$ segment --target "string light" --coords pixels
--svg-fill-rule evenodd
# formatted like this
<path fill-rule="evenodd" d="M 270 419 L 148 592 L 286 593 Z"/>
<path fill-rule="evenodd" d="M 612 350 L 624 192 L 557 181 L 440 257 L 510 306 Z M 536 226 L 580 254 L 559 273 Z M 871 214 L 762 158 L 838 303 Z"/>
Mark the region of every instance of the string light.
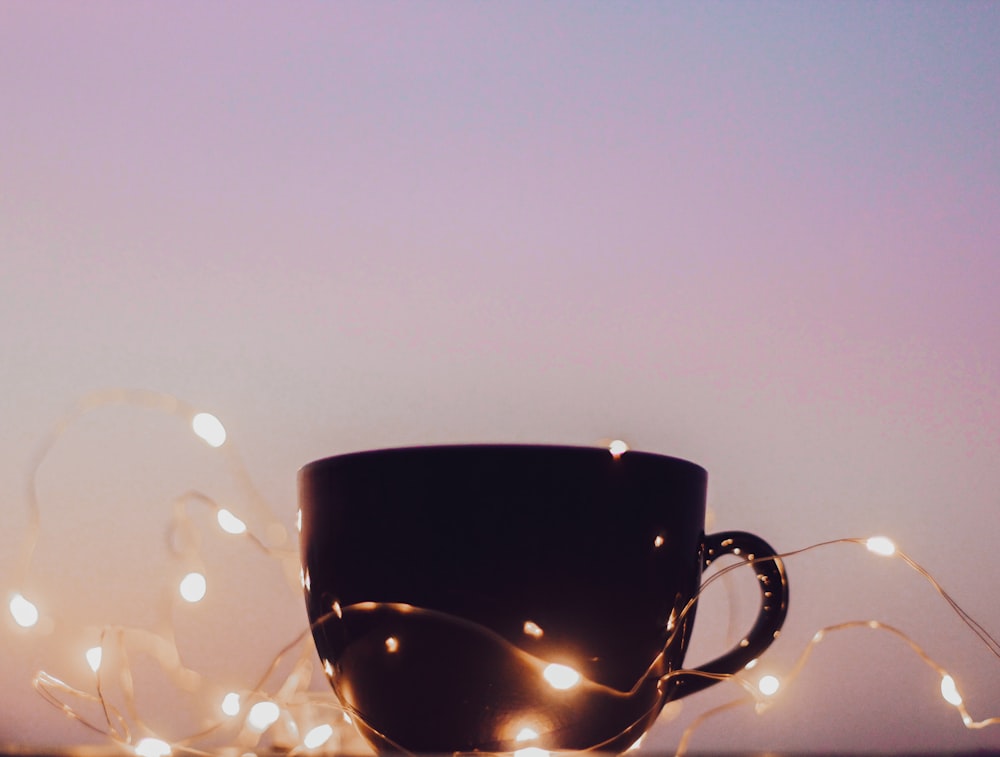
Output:
<path fill-rule="evenodd" d="M 620 439 L 614 439 L 609 443 L 608 448 L 612 456 L 616 459 L 620 458 L 623 454 L 629 450 L 629 445 L 624 441 Z"/>
<path fill-rule="evenodd" d="M 538 639 L 544 637 L 544 631 L 538 624 L 530 620 L 526 620 L 523 625 L 523 633 L 531 637 Z"/>
<path fill-rule="evenodd" d="M 543 676 L 548 683 L 554 688 L 560 690 L 566 690 L 574 687 L 580 682 L 581 678 L 580 674 L 572 668 L 562 664 L 553 663 L 546 666 L 543 671 Z"/>
<path fill-rule="evenodd" d="M 20 593 L 15 593 L 11 598 L 9 604 L 9 609 L 12 616 L 16 623 L 23 628 L 31 628 L 37 624 L 39 620 L 39 613 L 37 607 Z"/>
<path fill-rule="evenodd" d="M 758 713 L 763 712 L 771 702 L 759 699 L 760 694 L 767 698 L 776 694 L 779 688 L 787 687 L 801 672 L 815 647 L 832 633 L 861 628 L 888 633 L 903 641 L 920 659 L 940 676 L 940 694 L 947 703 L 957 708 L 966 729 L 976 730 L 1000 724 L 1000 715 L 976 721 L 968 712 L 952 676 L 908 635 L 900 629 L 876 620 L 852 620 L 825 627 L 816 631 L 790 672 L 780 679 L 773 675 L 763 676 L 754 686 L 738 675 L 720 677 L 730 678 L 742 686 L 749 695 Z M 946 602 L 961 620 L 975 633 L 994 656 L 1000 658 L 1000 642 L 959 606 L 928 571 L 899 549 L 891 539 L 883 536 L 866 538 L 850 538 L 831 540 L 777 555 L 782 560 L 817 549 L 839 544 L 859 544 L 876 554 L 901 560 L 921 575 Z M 691 737 L 707 720 L 733 708 L 745 706 L 748 700 L 743 696 L 701 714 L 691 722 L 682 735 L 676 753 L 677 757 L 684 755 Z M 739 568 L 741 564 L 732 564 L 715 573 L 704 582 L 693 602 L 714 582 L 730 571 Z M 700 675 L 698 671 L 675 671 L 664 678 L 684 674 Z M 756 667 L 757 660 L 753 660 L 746 668 Z M 715 674 L 702 674 L 714 678 Z"/>
<path fill-rule="evenodd" d="M 942 675 L 940 687 L 942 697 L 950 704 L 956 707 L 962 706 L 963 700 L 957 689 L 954 680 L 950 674 Z"/>
<path fill-rule="evenodd" d="M 171 754 L 172 750 L 169 744 L 161 739 L 148 737 L 139 741 L 136 745 L 134 750 L 137 757 L 166 757 Z"/>
<path fill-rule="evenodd" d="M 331 725 L 325 723 L 310 729 L 303 739 L 303 746 L 309 749 L 316 749 L 324 745 L 330 739 L 333 734 L 333 729 Z"/>
<path fill-rule="evenodd" d="M 221 719 L 210 720 L 200 732 L 168 741 L 150 736 L 136 740 L 135 731 L 148 731 L 137 710 L 128 659 L 138 653 L 157 662 L 179 690 L 194 694 L 216 687 L 197 672 L 182 666 L 168 615 L 166 635 L 139 628 L 109 626 L 101 631 L 101 644 L 85 650 L 86 665 L 96 674 L 96 693 L 78 689 L 42 670 L 33 678 L 33 687 L 45 700 L 82 725 L 103 734 L 139 757 L 166 757 L 179 749 L 208 757 L 211 753 L 193 747 L 213 733 L 228 729 L 224 740 L 252 752 L 267 734 L 272 746 L 286 751 L 305 746 L 293 713 L 309 718 L 313 726 L 305 733 L 316 750 L 338 733 L 353 733 L 349 718 L 328 688 L 321 692 L 307 691 L 315 649 L 307 629 L 275 656 L 263 676 L 244 695 L 232 690 L 218 700 Z M 228 443 L 224 426 L 213 414 L 200 412 L 172 396 L 158 393 L 115 389 L 84 396 L 48 433 L 29 466 L 27 497 L 29 520 L 21 567 L 22 585 L 26 582 L 40 533 L 40 505 L 37 480 L 39 468 L 64 432 L 86 414 L 111 405 L 127 405 L 161 412 L 186 420 L 195 436 L 219 451 L 244 494 L 243 511 L 256 510 L 256 521 L 264 523 L 268 539 L 262 540 L 250 531 L 244 518 L 200 491 L 187 491 L 176 498 L 167 543 L 174 558 L 187 563 L 201 561 L 196 552 L 200 540 L 187 511 L 191 504 L 208 507 L 223 533 L 242 536 L 249 544 L 286 567 L 299 564 L 297 550 L 283 545 L 287 534 L 255 487 L 235 448 Z M 20 592 L 11 593 L 8 608 L 16 624 L 28 629 L 40 623 L 39 608 Z M 208 581 L 203 571 L 190 571 L 175 585 L 183 602 L 197 603 L 206 596 Z M 107 699 L 101 679 L 120 682 L 121 707 Z M 297 650 L 297 660 L 285 679 L 271 682 L 283 660 Z M 244 699 L 259 700 L 243 720 L 238 719 Z M 81 713 L 95 711 L 103 714 L 103 721 L 93 721 Z M 332 716 L 328 723 L 316 722 L 316 716 L 327 710 Z M 112 668 L 103 670 L 111 648 Z M 283 717 L 284 728 L 272 728 Z"/>
<path fill-rule="evenodd" d="M 256 730 L 263 731 L 278 720 L 281 711 L 279 707 L 276 703 L 269 701 L 264 701 L 256 703 L 252 706 L 248 714 L 247 719 L 249 725 Z"/>
<path fill-rule="evenodd" d="M 239 694 L 235 692 L 228 692 L 223 698 L 221 705 L 221 709 L 224 714 L 231 717 L 238 715 L 241 709 L 241 699 Z"/>
<path fill-rule="evenodd" d="M 233 535 L 240 535 L 245 533 L 247 529 L 246 524 L 226 508 L 220 508 L 217 513 L 217 520 L 221 528 L 226 532 Z"/>
<path fill-rule="evenodd" d="M 91 648 L 86 651 L 85 656 L 88 665 L 95 674 L 100 668 L 102 660 L 102 649 L 99 645 Z"/>
<path fill-rule="evenodd" d="M 207 581 L 204 575 L 199 572 L 191 572 L 184 576 L 179 585 L 179 591 L 182 598 L 189 603 L 195 603 L 199 602 L 205 597 L 207 590 Z"/>
<path fill-rule="evenodd" d="M 893 541 L 886 537 L 882 536 L 874 536 L 867 539 L 865 544 L 868 550 L 878 555 L 888 557 L 894 555 L 896 551 L 896 547 Z"/>
<path fill-rule="evenodd" d="M 198 412 L 192 419 L 192 428 L 195 434 L 211 446 L 216 448 L 220 447 L 225 443 L 227 436 L 226 430 L 219 419 L 210 413 L 204 412 Z"/>
<path fill-rule="evenodd" d="M 42 670 L 32 682 L 40 695 L 71 718 L 129 748 L 138 757 L 169 757 L 176 749 L 207 756 L 211 753 L 193 749 L 193 744 L 224 727 L 238 730 L 230 739 L 250 753 L 279 720 L 288 725 L 281 730 L 293 741 L 280 744 L 277 732 L 271 733 L 275 745 L 292 752 L 298 749 L 317 750 L 330 742 L 337 730 L 351 726 L 352 714 L 336 701 L 331 692 L 307 692 L 315 652 L 307 629 L 277 654 L 257 684 L 243 694 L 231 690 L 217 702 L 224 719 L 210 722 L 201 732 L 169 742 L 152 736 L 135 740 L 128 722 L 133 719 L 139 731 L 147 730 L 135 712 L 126 648 L 131 646 L 155 659 L 183 690 L 203 690 L 210 685 L 195 671 L 182 667 L 174 638 L 139 629 L 109 628 L 102 630 L 101 644 L 85 650 L 86 663 L 97 676 L 97 694 L 77 689 Z M 267 540 L 260 539 L 249 530 L 245 519 L 199 492 L 189 490 L 176 499 L 172 534 L 186 536 L 193 528 L 185 510 L 190 502 L 210 507 L 223 533 L 246 537 L 247 542 L 274 559 L 297 565 L 297 550 L 282 548 L 286 534 L 254 487 L 217 416 L 197 411 L 174 397 L 157 393 L 114 390 L 87 396 L 47 435 L 30 469 L 28 499 L 30 516 L 23 569 L 26 578 L 39 532 L 39 505 L 36 479 L 39 466 L 62 433 L 84 414 L 111 404 L 129 404 L 161 411 L 186 419 L 196 436 L 226 457 L 236 480 L 243 485 L 248 505 L 258 509 L 258 520 L 266 525 Z M 971 730 L 1000 724 L 1000 716 L 977 721 L 968 712 L 954 679 L 901 630 L 874 620 L 845 622 L 816 631 L 792 670 L 780 676 L 769 673 L 752 682 L 743 674 L 711 677 L 731 679 L 742 687 L 759 713 L 780 689 L 789 688 L 815 647 L 832 632 L 861 628 L 890 633 L 902 640 L 939 676 L 941 698 L 958 710 L 964 725 Z M 947 594 L 932 576 L 883 535 L 863 539 L 836 539 L 779 555 L 782 560 L 813 549 L 841 543 L 859 543 L 875 555 L 900 559 L 927 579 L 949 606 L 994 654 L 1000 658 L 1000 644 Z M 123 710 L 106 700 L 100 684 L 104 672 L 104 650 L 109 646 L 116 650 L 109 658 L 119 667 L 118 678 L 125 683 Z M 28 629 L 37 625 L 41 617 L 37 606 L 19 591 L 10 595 L 9 610 L 17 626 Z M 545 666 L 541 675 L 554 689 L 569 690 L 581 682 L 581 674 L 567 665 L 553 663 Z M 190 571 L 177 586 L 182 600 L 196 604 L 207 595 L 207 579 L 201 571 Z M 749 701 L 743 697 L 700 714 L 683 733 L 676 754 L 683 754 L 694 731 L 710 717 Z M 530 743 L 541 736 L 535 727 L 523 727 L 514 739 L 526 745 L 513 753 L 518 757 L 549 757 L 549 752 Z M 299 657 L 286 678 L 268 695 L 267 684 L 283 659 L 296 649 Z M 90 723 L 69 700 L 98 705 L 105 722 Z M 182 539 L 174 551 L 177 559 L 197 559 L 191 552 L 198 539 Z M 748 561 L 719 570 L 703 583 L 698 595 L 728 571 L 759 560 L 751 557 Z M 668 623 L 668 632 L 677 633 L 697 597 Z M 614 440 L 607 445 L 615 460 L 630 449 L 624 441 Z M 527 637 L 542 638 L 542 628 L 528 619 L 522 627 Z M 307 710 L 310 729 L 300 728 L 294 713 Z M 398 651 L 400 642 L 392 635 L 384 640 L 387 653 Z M 331 721 L 316 723 L 315 712 L 329 710 Z M 256 701 L 242 722 L 238 719 L 245 701 Z M 334 674 L 330 661 L 322 661 L 327 676 Z M 674 671 L 663 678 L 683 674 L 699 674 L 695 671 Z M 663 536 L 656 536 L 653 546 L 662 547 Z M 301 511 L 297 512 L 296 527 L 301 532 Z M 744 670 L 754 669 L 758 660 L 752 660 Z M 332 612 L 339 616 L 342 609 L 335 603 Z"/>
<path fill-rule="evenodd" d="M 765 675 L 758 681 L 758 690 L 765 696 L 772 696 L 777 693 L 777 692 L 780 687 L 780 681 L 775 675 Z"/>

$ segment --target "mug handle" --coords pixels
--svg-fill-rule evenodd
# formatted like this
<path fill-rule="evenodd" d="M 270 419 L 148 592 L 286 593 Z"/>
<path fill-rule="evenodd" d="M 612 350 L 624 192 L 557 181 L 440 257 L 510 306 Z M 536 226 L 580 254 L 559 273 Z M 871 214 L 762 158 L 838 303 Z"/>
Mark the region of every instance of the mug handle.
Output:
<path fill-rule="evenodd" d="M 720 556 L 731 554 L 742 558 L 756 569 L 761 595 L 761 605 L 754 625 L 736 647 L 719 657 L 699 667 L 668 674 L 660 681 L 668 687 L 666 701 L 677 699 L 699 691 L 732 675 L 760 656 L 778 636 L 786 616 L 789 596 L 788 581 L 783 562 L 769 544 L 755 534 L 739 531 L 728 531 L 706 536 L 702 568 L 707 567 Z"/>

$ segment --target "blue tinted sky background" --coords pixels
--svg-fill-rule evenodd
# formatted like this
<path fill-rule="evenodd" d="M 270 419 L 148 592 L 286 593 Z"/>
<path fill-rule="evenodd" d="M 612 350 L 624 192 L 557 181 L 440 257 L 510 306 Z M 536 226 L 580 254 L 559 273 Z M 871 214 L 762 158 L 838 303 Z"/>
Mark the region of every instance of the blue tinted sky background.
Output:
<path fill-rule="evenodd" d="M 994 3 L 389 3 L 207 4 L 4 2 L 0 6 L 0 327 L 2 388 L 0 569 L 12 577 L 24 523 L 22 477 L 39 440 L 70 403 L 92 389 L 122 385 L 174 393 L 223 417 L 261 488 L 292 523 L 295 470 L 313 457 L 378 446 L 459 441 L 591 442 L 620 435 L 635 447 L 693 459 L 709 468 L 715 526 L 755 530 L 783 550 L 838 537 L 890 533 L 995 634 L 1000 456 L 1000 6 Z M 820 649 L 793 693 L 764 715 L 729 713 L 705 728 L 691 748 L 898 750 L 1000 748 L 1000 728 L 972 733 L 937 695 L 937 678 L 894 640 L 854 631 Z M 120 543 L 167 518 L 143 477 L 154 473 L 187 489 L 188 459 L 163 452 L 170 430 L 141 414 L 112 416 L 67 439 L 46 474 L 44 557 L 70 617 L 87 613 L 86 587 L 71 584 L 92 549 L 104 556 L 92 580 L 117 582 L 101 596 L 142 597 L 141 570 L 123 571 L 99 544 L 73 542 L 83 524 Z M 841 546 L 790 562 L 794 602 L 785 635 L 771 653 L 776 672 L 788 667 L 818 627 L 845 619 L 878 617 L 902 626 L 952 670 L 975 717 L 998 714 L 1000 667 L 913 574 Z M 70 743 L 90 738 L 31 693 L 28 679 L 38 667 L 59 669 L 64 648 L 5 628 L 1 741 Z M 262 621 L 236 652 L 259 661 L 286 641 L 290 620 Z M 708 692 L 685 703 L 681 722 L 736 693 Z M 701 660 L 728 643 L 701 615 Z M 673 749 L 682 723 L 660 724 L 654 746 Z"/>

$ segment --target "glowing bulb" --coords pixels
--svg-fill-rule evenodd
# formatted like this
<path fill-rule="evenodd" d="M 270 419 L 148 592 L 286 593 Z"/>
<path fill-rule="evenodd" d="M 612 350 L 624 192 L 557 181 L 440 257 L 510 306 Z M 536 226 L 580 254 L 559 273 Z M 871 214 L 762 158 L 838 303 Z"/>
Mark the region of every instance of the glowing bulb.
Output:
<path fill-rule="evenodd" d="M 528 620 L 523 623 L 523 632 L 527 635 L 537 639 L 542 637 L 544 633 L 543 629 L 533 621 Z"/>
<path fill-rule="evenodd" d="M 538 732 L 528 726 L 520 730 L 514 739 L 519 742 L 532 740 L 538 737 Z"/>
<path fill-rule="evenodd" d="M 758 681 L 758 689 L 764 696 L 772 696 L 777 692 L 780 686 L 780 681 L 776 676 L 770 675 L 765 675 Z"/>
<path fill-rule="evenodd" d="M 866 548 L 870 551 L 881 556 L 892 556 L 896 550 L 896 546 L 892 540 L 883 536 L 870 537 L 866 542 Z"/>
<path fill-rule="evenodd" d="M 390 636 L 385 639 L 385 647 L 387 651 L 391 653 L 395 653 L 399 648 L 399 643 L 395 636 Z"/>
<path fill-rule="evenodd" d="M 87 662 L 92 671 L 96 673 L 100 667 L 102 659 L 102 649 L 99 645 L 91 648 L 86 651 L 85 656 Z"/>
<path fill-rule="evenodd" d="M 26 628 L 32 627 L 37 624 L 39 617 L 39 613 L 36 606 L 19 593 L 15 593 L 11 598 L 9 604 L 9 610 L 15 621 L 20 626 Z"/>
<path fill-rule="evenodd" d="M 544 749 L 537 747 L 527 747 L 513 751 L 514 757 L 550 757 L 550 752 Z"/>
<path fill-rule="evenodd" d="M 615 440 L 611 441 L 608 448 L 612 456 L 616 459 L 620 458 L 623 454 L 629 450 L 628 444 L 624 441 L 616 438 Z"/>
<path fill-rule="evenodd" d="M 165 757 L 171 754 L 171 748 L 169 744 L 162 740 L 155 738 L 144 738 L 138 742 L 134 748 L 135 754 L 141 757 Z"/>
<path fill-rule="evenodd" d="M 239 694 L 235 692 L 229 692 L 224 697 L 221 704 L 221 708 L 223 713 L 228 716 L 233 717 L 239 714 L 241 707 L 241 703 Z"/>
<path fill-rule="evenodd" d="M 215 416 L 207 412 L 203 412 L 195 415 L 192 420 L 192 429 L 196 435 L 202 439 L 211 446 L 217 448 L 222 446 L 226 440 L 226 431 L 220 420 Z"/>
<path fill-rule="evenodd" d="M 247 529 L 246 524 L 231 512 L 224 508 L 220 508 L 217 513 L 217 519 L 221 528 L 229 534 L 238 535 L 245 533 Z"/>
<path fill-rule="evenodd" d="M 963 700 L 958 691 L 952 676 L 946 674 L 942 677 L 940 689 L 942 696 L 949 704 L 957 707 L 962 705 Z"/>
<path fill-rule="evenodd" d="M 333 733 L 333 728 L 328 724 L 322 724 L 311 729 L 305 736 L 303 740 L 304 746 L 309 749 L 314 749 L 320 747 L 329 740 Z"/>
<path fill-rule="evenodd" d="M 266 701 L 256 703 L 248 714 L 247 721 L 250 726 L 256 730 L 263 731 L 279 719 L 280 713 L 280 708 L 274 702 Z"/>
<path fill-rule="evenodd" d="M 543 671 L 543 675 L 547 682 L 554 688 L 561 690 L 570 689 L 579 683 L 581 677 L 579 673 L 573 669 L 565 665 L 553 663 L 548 665 Z"/>
<path fill-rule="evenodd" d="M 659 548 L 664 544 L 664 537 L 661 535 L 657 535 L 654 539 L 654 547 Z"/>
<path fill-rule="evenodd" d="M 197 603 L 203 599 L 207 590 L 207 582 L 205 576 L 198 572 L 190 572 L 181 581 L 179 585 L 179 590 L 183 599 L 191 603 Z"/>

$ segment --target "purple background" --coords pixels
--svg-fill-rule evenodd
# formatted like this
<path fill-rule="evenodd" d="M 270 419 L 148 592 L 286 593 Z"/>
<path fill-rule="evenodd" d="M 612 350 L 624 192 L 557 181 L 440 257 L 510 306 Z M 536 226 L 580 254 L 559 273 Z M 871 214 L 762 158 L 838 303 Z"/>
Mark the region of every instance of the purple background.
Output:
<path fill-rule="evenodd" d="M 999 632 L 1000 328 L 1000 5 L 993 3 L 607 3 L 206 4 L 5 2 L 0 5 L 0 430 L 0 577 L 11 592 L 26 523 L 23 479 L 34 449 L 67 405 L 95 388 L 126 386 L 174 393 L 222 417 L 262 490 L 291 527 L 297 466 L 315 457 L 368 447 L 453 441 L 593 442 L 620 436 L 637 448 L 690 458 L 709 468 L 714 527 L 753 529 L 783 550 L 842 536 L 891 535 L 994 633 Z M 57 592 L 60 615 L 86 623 L 147 621 L 148 587 L 163 575 L 164 502 L 200 475 L 217 484 L 210 454 L 187 452 L 187 436 L 159 417 L 116 410 L 90 420 L 63 440 L 42 472 L 43 525 L 37 593 Z M 852 630 L 819 645 L 803 676 L 761 717 L 748 710 L 720 716 L 697 734 L 692 749 L 894 750 L 1000 748 L 1000 727 L 971 733 L 939 695 L 937 676 L 888 635 Z M 786 633 L 764 661 L 780 675 L 823 624 L 871 616 L 901 626 L 952 672 L 975 718 L 1000 714 L 1000 665 L 913 572 L 841 545 L 790 561 L 793 599 Z M 92 738 L 30 692 L 30 676 L 40 667 L 80 683 L 88 680 L 70 636 L 22 633 L 8 621 L 2 630 L 0 742 L 72 743 Z M 245 601 L 193 609 L 191 647 L 255 673 L 306 619 L 293 596 L 291 616 L 265 609 L 284 589 L 262 569 Z M 738 692 L 719 688 L 686 701 L 676 723 L 659 723 L 651 744 L 672 750 L 685 722 Z M 691 661 L 705 660 L 733 640 L 705 607 Z"/>

